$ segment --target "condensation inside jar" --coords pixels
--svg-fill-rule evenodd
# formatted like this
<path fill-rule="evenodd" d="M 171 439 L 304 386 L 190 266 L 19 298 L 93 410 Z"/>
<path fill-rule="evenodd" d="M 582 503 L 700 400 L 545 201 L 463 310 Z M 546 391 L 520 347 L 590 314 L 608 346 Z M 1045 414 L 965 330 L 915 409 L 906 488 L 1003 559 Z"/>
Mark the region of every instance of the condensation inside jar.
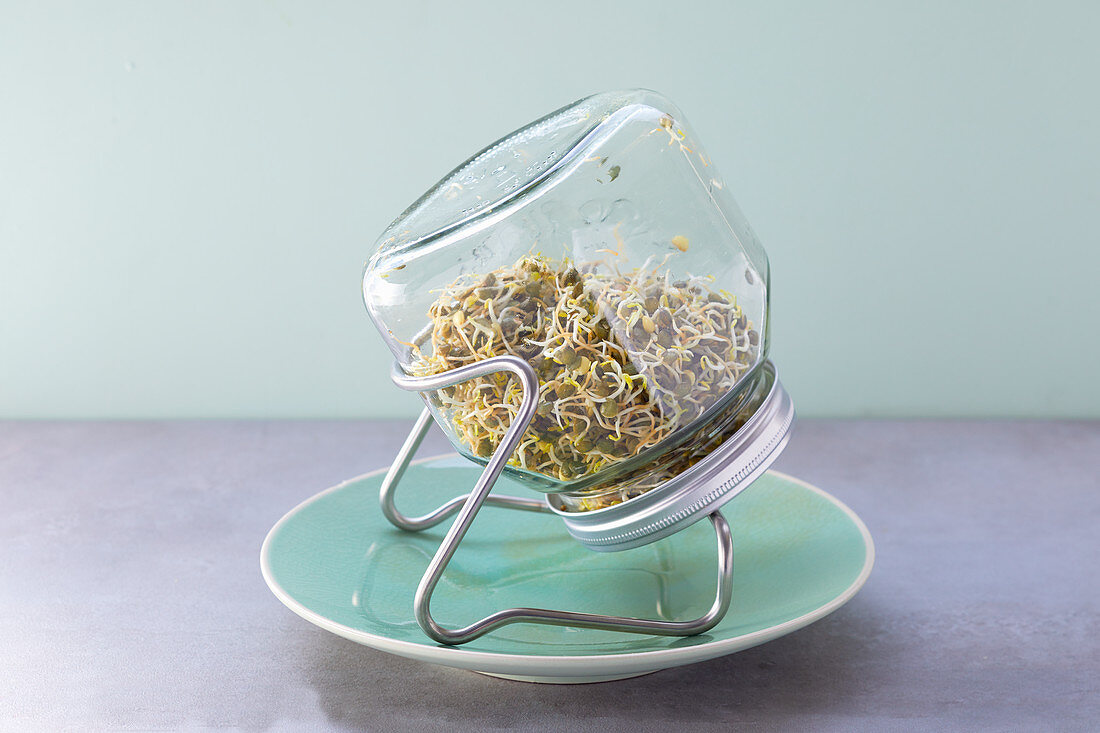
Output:
<path fill-rule="evenodd" d="M 406 374 L 429 376 L 502 355 L 519 356 L 533 367 L 539 382 L 537 413 L 505 471 L 535 489 L 563 494 L 567 508 L 578 511 L 600 508 L 643 492 L 696 462 L 750 415 L 767 349 L 768 276 L 767 259 L 715 169 L 675 107 L 653 92 L 632 91 L 598 95 L 566 107 L 487 148 L 440 182 L 390 226 L 364 272 L 364 295 L 369 311 Z M 492 456 L 517 413 L 523 396 L 519 382 L 500 372 L 426 394 L 427 404 L 457 450 L 480 463 Z"/>

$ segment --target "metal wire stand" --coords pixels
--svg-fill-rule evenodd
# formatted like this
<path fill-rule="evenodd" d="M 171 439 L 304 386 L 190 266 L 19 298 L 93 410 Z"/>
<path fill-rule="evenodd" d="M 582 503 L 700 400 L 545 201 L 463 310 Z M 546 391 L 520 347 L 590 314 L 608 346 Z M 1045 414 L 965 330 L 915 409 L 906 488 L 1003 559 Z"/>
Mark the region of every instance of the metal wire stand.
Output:
<path fill-rule="evenodd" d="M 433 376 L 408 378 L 395 363 L 391 378 L 402 390 L 423 392 L 449 387 L 467 380 L 498 372 L 510 372 L 520 380 L 524 395 L 516 417 L 470 493 L 455 497 L 428 514 L 418 517 L 407 517 L 396 509 L 394 496 L 397 486 L 432 422 L 431 412 L 424 409 L 383 480 L 380 495 L 381 511 L 392 524 L 404 530 L 419 531 L 435 526 L 457 512 L 458 516 L 446 534 L 418 586 L 414 601 L 415 618 L 427 635 L 438 642 L 452 645 L 466 643 L 502 626 L 515 623 L 530 623 L 673 636 L 687 636 L 702 633 L 714 627 L 728 611 L 732 594 L 733 547 L 729 525 L 717 510 L 709 515 L 718 539 L 718 576 L 716 598 L 710 609 L 701 617 L 686 621 L 668 621 L 559 610 L 528 608 L 511 608 L 496 612 L 463 628 L 451 629 L 437 623 L 430 612 L 431 596 L 447 566 L 482 506 L 487 504 L 526 511 L 552 513 L 544 501 L 510 496 L 492 496 L 490 492 L 534 416 L 538 397 L 538 382 L 534 370 L 522 359 L 512 356 L 499 356 Z"/>

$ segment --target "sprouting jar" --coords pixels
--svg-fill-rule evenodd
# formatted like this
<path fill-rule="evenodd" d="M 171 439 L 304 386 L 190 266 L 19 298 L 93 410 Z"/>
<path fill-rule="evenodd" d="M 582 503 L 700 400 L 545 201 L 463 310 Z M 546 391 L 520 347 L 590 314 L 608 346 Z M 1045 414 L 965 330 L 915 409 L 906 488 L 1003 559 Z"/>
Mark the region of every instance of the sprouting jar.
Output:
<path fill-rule="evenodd" d="M 520 357 L 534 369 L 539 381 L 538 411 L 505 471 L 534 489 L 563 495 L 568 511 L 596 510 L 641 494 L 705 456 L 708 450 L 743 425 L 767 390 L 769 272 L 766 255 L 680 110 L 652 91 L 630 90 L 594 95 L 562 108 L 497 141 L 448 174 L 402 214 L 382 234 L 363 274 L 363 296 L 371 317 L 406 375 L 429 376 L 504 354 Z M 519 382 L 503 372 L 423 394 L 434 417 L 460 454 L 483 464 L 494 453 L 524 397 Z"/>

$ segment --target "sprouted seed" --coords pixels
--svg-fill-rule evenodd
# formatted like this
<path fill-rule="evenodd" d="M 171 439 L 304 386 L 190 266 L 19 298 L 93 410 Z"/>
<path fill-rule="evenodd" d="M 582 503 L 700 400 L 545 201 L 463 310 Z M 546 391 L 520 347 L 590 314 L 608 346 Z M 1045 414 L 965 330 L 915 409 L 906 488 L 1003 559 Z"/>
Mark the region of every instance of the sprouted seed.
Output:
<path fill-rule="evenodd" d="M 418 376 L 436 374 L 507 353 L 525 359 L 537 371 L 540 399 L 535 417 L 509 464 L 562 482 L 581 479 L 650 448 L 694 420 L 724 395 L 755 362 L 760 338 L 731 294 L 710 289 L 708 277 L 675 278 L 660 265 L 613 273 L 597 272 L 592 264 L 578 268 L 567 258 L 554 261 L 537 254 L 483 275 L 465 276 L 443 290 L 429 310 L 431 329 L 426 343 L 413 349 L 411 371 Z M 477 457 L 487 458 L 495 451 L 517 412 L 523 398 L 521 384 L 500 372 L 439 390 L 434 396 L 462 443 Z"/>
<path fill-rule="evenodd" d="M 762 403 L 770 383 L 765 381 L 762 385 L 765 389 L 759 387 L 716 417 L 705 433 L 696 436 L 689 442 L 671 450 L 615 479 L 608 483 L 586 490 L 561 496 L 563 507 L 568 511 L 580 512 L 601 509 L 635 498 L 685 472 L 705 458 L 716 448 L 736 433 L 755 413 Z"/>

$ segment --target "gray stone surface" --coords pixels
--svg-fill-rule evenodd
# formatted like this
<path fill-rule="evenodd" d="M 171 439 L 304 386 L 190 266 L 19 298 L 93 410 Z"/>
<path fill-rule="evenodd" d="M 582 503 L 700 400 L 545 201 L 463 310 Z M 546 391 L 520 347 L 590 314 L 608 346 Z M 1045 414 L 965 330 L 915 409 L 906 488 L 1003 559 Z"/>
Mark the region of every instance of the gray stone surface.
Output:
<path fill-rule="evenodd" d="M 287 509 L 330 484 L 384 465 L 400 443 L 407 423 L 264 422 L 0 423 L 0 728 L 7 730 L 216 729 L 259 730 L 441 730 L 545 727 L 556 730 L 727 729 L 739 723 L 798 730 L 1087 730 L 1100 728 L 1100 423 L 804 421 L 777 467 L 820 485 L 863 516 L 877 542 L 878 563 L 866 587 L 843 609 L 804 630 L 740 654 L 626 681 L 586 686 L 534 686 L 413 662 L 355 645 L 312 626 L 285 609 L 266 589 L 258 569 L 258 549 L 268 529 Z M 442 437 L 433 436 L 426 450 L 444 450 Z"/>

